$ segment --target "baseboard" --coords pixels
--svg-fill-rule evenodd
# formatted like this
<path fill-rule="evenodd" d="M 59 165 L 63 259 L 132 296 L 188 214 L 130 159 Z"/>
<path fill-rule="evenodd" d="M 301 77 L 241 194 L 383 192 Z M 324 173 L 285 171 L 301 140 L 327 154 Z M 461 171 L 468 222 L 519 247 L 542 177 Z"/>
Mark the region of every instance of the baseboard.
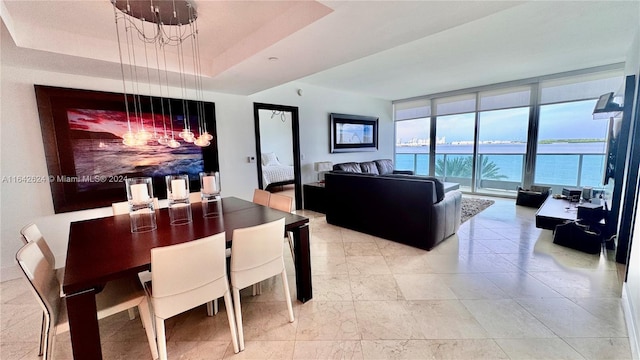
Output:
<path fill-rule="evenodd" d="M 16 279 L 21 277 L 21 272 L 18 267 L 17 265 L 13 264 L 13 265 L 0 268 L 0 282 Z"/>
<path fill-rule="evenodd" d="M 622 294 L 622 303 L 625 320 L 627 327 L 630 346 L 632 358 L 636 360 L 640 359 L 640 335 L 638 327 L 639 324 L 635 324 L 634 308 L 632 303 L 628 296 L 627 287 L 626 281 L 623 285 Z"/>

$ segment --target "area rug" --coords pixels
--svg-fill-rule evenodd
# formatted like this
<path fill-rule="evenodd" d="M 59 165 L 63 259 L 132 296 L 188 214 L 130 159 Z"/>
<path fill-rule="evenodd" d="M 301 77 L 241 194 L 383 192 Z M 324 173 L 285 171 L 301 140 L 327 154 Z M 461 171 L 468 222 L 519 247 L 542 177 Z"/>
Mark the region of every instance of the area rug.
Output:
<path fill-rule="evenodd" d="M 461 205 L 461 223 L 463 223 L 495 203 L 495 201 L 493 200 L 474 198 L 467 198 L 463 197 Z"/>

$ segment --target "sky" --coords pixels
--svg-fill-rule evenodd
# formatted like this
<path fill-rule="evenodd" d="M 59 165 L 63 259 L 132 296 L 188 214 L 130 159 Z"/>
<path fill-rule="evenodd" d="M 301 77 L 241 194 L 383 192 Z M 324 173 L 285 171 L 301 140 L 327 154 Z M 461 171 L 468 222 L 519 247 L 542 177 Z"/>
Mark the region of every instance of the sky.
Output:
<path fill-rule="evenodd" d="M 605 139 L 608 126 L 608 120 L 593 120 L 592 112 L 597 100 L 582 101 L 540 106 L 540 113 L 539 140 L 558 139 L 577 139 L 588 138 Z M 526 142 L 529 108 L 510 109 L 490 111 L 480 113 L 480 140 L 513 140 Z M 467 114 L 451 115 L 438 117 L 438 128 L 436 136 L 440 138 L 445 136 L 447 144 L 454 141 L 473 141 L 474 113 Z M 428 139 L 428 122 L 424 119 L 397 122 L 397 139 L 408 140 L 412 138 Z"/>

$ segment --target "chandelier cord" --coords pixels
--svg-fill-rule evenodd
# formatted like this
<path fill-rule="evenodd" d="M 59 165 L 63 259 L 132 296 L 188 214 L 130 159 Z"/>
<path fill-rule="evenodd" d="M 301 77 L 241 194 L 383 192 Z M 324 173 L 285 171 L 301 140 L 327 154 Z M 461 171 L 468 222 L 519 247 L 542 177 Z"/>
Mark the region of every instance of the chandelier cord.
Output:
<path fill-rule="evenodd" d="M 176 134 L 187 142 L 200 146 L 208 146 L 212 137 L 207 131 L 206 112 L 203 82 L 196 8 L 192 0 L 157 1 L 111 0 L 114 10 L 118 47 L 127 125 L 127 131 L 122 137 L 126 146 L 142 146 L 152 139 L 163 145 L 174 147 L 180 147 Z M 170 86 L 167 51 L 171 54 L 173 49 L 168 51 L 166 46 L 174 46 L 177 54 L 177 64 L 171 63 L 178 71 L 178 78 L 172 77 L 180 88 L 175 90 Z M 159 88 L 160 102 L 152 96 L 153 90 L 152 82 L 157 83 Z M 149 104 L 147 104 L 147 96 L 140 93 L 146 73 Z M 177 90 L 181 95 L 172 101 L 171 93 Z M 193 85 L 187 72 L 193 66 Z M 149 68 L 154 61 L 150 58 L 155 53 L 155 70 Z M 191 128 L 197 123 L 197 138 Z M 145 21 L 154 24 L 149 30 Z M 187 100 L 187 96 L 194 96 L 193 102 Z M 185 44 L 186 38 L 190 36 L 190 44 Z M 153 49 L 148 49 L 149 43 L 153 43 Z M 136 130 L 133 130 L 132 121 L 135 121 Z M 122 46 L 128 47 L 125 55 Z M 158 128 L 160 120 L 163 128 Z M 192 53 L 188 56 L 189 46 Z M 181 100 L 182 110 L 178 109 L 180 105 Z M 175 110 L 176 118 L 172 117 Z M 170 141 L 168 134 L 171 131 Z M 142 58 L 144 51 L 144 63 Z"/>
<path fill-rule="evenodd" d="M 128 101 L 127 97 L 126 84 L 124 73 L 124 66 L 123 62 L 121 44 L 120 33 L 118 25 L 118 15 L 116 7 L 114 5 L 114 13 L 116 29 L 117 38 L 119 55 L 123 86 L 123 92 L 125 107 L 128 131 L 130 133 L 132 132 L 130 120 Z"/>

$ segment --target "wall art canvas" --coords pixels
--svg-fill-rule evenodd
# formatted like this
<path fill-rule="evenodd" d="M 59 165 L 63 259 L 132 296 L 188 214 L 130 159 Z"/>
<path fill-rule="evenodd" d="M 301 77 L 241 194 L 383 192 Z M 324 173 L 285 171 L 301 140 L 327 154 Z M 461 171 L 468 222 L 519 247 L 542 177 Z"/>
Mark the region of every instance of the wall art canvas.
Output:
<path fill-rule="evenodd" d="M 160 198 L 167 197 L 163 176 L 171 174 L 189 174 L 191 192 L 199 190 L 199 171 L 219 171 L 215 125 L 215 104 L 187 100 L 129 96 L 129 117 L 126 110 L 123 94 L 48 87 L 36 85 L 36 89 L 50 182 L 56 213 L 110 205 L 112 203 L 126 200 L 124 181 L 127 177 L 153 177 L 154 195 Z M 186 140 L 180 136 L 186 127 L 198 138 L 206 130 L 213 137 L 208 146 L 202 147 Z M 167 145 L 172 139 L 180 146 L 174 148 Z M 135 137 L 126 142 L 127 134 L 134 134 L 141 138 Z"/>

